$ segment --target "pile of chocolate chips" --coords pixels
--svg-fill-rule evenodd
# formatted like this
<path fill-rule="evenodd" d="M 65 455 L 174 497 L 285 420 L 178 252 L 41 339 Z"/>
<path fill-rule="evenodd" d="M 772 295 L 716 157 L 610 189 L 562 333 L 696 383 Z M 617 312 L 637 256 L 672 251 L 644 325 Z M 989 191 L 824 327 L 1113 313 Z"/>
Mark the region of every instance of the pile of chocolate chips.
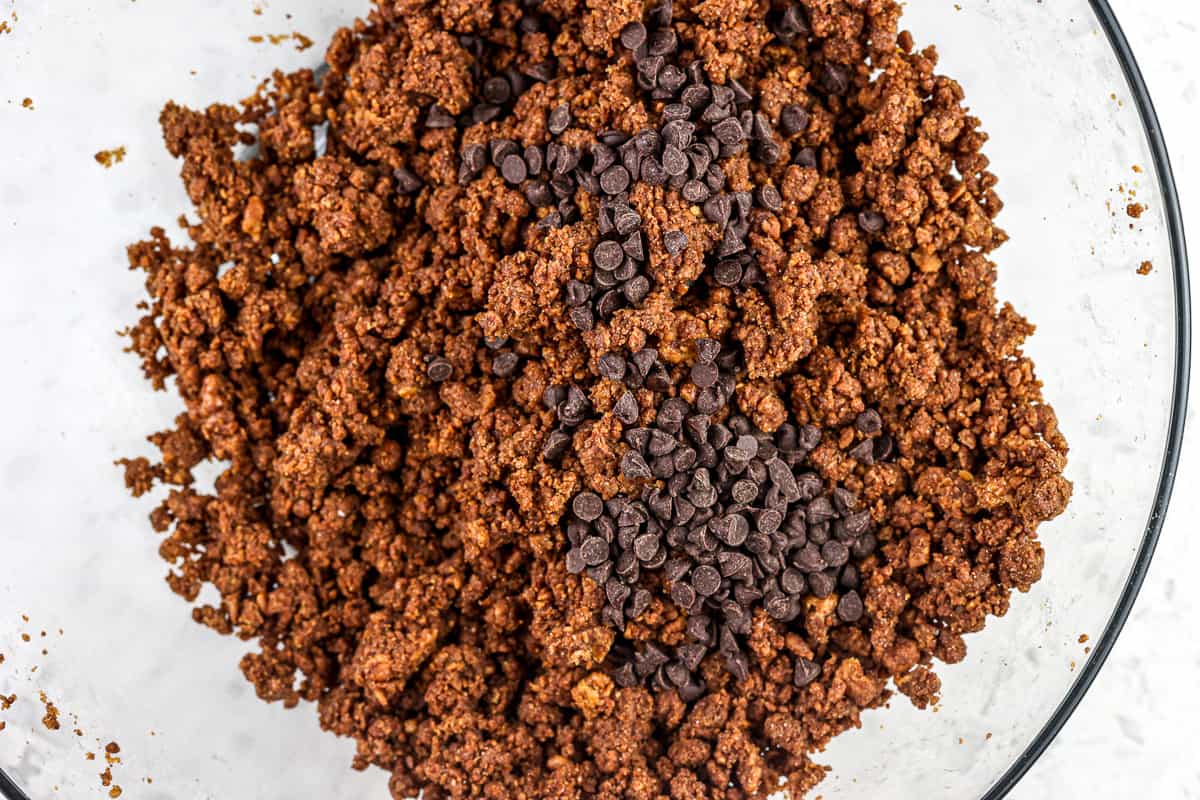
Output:
<path fill-rule="evenodd" d="M 688 642 L 670 653 L 652 643 L 638 649 L 628 645 L 614 649 L 614 679 L 624 687 L 646 682 L 656 689 L 673 688 L 689 703 L 703 695 L 706 687 L 696 671 L 709 651 L 717 647 L 729 672 L 744 681 L 750 671 L 741 638 L 750 633 L 753 609 L 761 607 L 779 623 L 801 622 L 802 599 L 807 593 L 823 599 L 842 588 L 835 612 L 844 623 L 856 623 L 864 613 L 857 568 L 850 560 L 870 557 L 876 546 L 869 512 L 856 509 L 858 499 L 841 485 L 828 488 L 817 473 L 805 468 L 805 458 L 822 440 L 815 426 L 785 423 L 771 435 L 755 427 L 742 413 L 727 413 L 741 364 L 736 350 L 723 351 L 718 340 L 704 339 L 695 342 L 698 358 L 687 377 L 696 390 L 694 404 L 676 396 L 661 400 L 653 427 L 628 427 L 622 436 L 628 447 L 619 464 L 623 477 L 647 482 L 639 496 L 616 495 L 606 501 L 588 489 L 574 496 L 567 531 L 570 547 L 565 556 L 568 572 L 585 573 L 605 590 L 602 618 L 618 632 L 648 609 L 652 597 L 643 576 L 661 571 L 673 602 L 688 615 Z M 646 348 L 626 360 L 613 353 L 600 357 L 600 373 L 604 378 L 665 392 L 670 380 L 654 349 Z M 627 390 L 614 405 L 614 416 L 629 426 L 640 418 L 636 400 Z M 818 664 L 799 658 L 793 679 L 798 687 L 808 684 L 821 672 Z M 872 409 L 859 415 L 856 425 L 862 434 L 879 434 L 882 418 Z M 877 439 L 865 438 L 852 450 L 874 452 Z"/>

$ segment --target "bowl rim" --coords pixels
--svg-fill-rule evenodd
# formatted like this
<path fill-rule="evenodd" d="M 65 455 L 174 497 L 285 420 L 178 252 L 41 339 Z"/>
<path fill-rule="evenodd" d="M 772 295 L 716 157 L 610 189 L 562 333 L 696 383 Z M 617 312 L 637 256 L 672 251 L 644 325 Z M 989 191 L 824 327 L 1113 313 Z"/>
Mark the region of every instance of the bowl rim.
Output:
<path fill-rule="evenodd" d="M 1172 494 L 1182 447 L 1190 381 L 1192 325 L 1188 257 L 1181 208 L 1169 155 L 1156 111 L 1136 58 L 1108 0 L 1088 1 L 1120 64 L 1135 103 L 1151 153 L 1164 206 L 1171 252 L 1176 331 L 1171 409 L 1166 446 L 1150 516 L 1131 571 L 1116 605 L 1086 664 L 1050 718 L 1021 753 L 983 796 L 980 800 L 1001 800 L 1011 792 L 1054 740 L 1085 697 L 1108 658 L 1127 621 L 1144 582 L 1159 540 Z M 4 800 L 31 800 L 9 776 L 0 767 L 0 797 Z"/>
<path fill-rule="evenodd" d="M 1190 382 L 1192 328 L 1189 269 L 1184 227 L 1178 194 L 1167 148 L 1156 111 L 1136 58 L 1108 0 L 1088 1 L 1120 64 L 1137 108 L 1152 157 L 1163 202 L 1171 252 L 1176 325 L 1172 397 L 1167 439 L 1156 491 L 1146 528 L 1131 571 L 1115 607 L 1087 662 L 1050 718 L 1021 753 L 983 796 L 980 800 L 1000 800 L 1011 792 L 1054 740 L 1085 697 L 1110 654 L 1126 623 L 1142 587 L 1158 543 L 1172 494 L 1182 448 Z"/>

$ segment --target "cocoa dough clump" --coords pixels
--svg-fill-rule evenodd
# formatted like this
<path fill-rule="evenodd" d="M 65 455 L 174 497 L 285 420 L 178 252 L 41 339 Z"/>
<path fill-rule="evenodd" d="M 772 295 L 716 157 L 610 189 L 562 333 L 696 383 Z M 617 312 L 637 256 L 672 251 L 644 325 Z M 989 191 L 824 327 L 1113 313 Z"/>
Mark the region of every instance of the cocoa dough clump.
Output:
<path fill-rule="evenodd" d="M 170 492 L 151 515 L 173 590 L 190 601 L 209 583 L 222 601 L 193 609 L 197 622 L 259 643 L 240 666 L 263 700 L 317 703 L 323 728 L 358 741 L 355 768 L 385 768 L 395 798 L 762 800 L 784 780 L 798 799 L 824 776 L 811 754 L 889 698 L 889 682 L 921 708 L 939 699 L 933 661 L 960 662 L 970 634 L 1040 578 L 1044 557 L 1036 529 L 1067 506 L 1066 447 L 1022 344 L 1034 327 L 995 295 L 991 252 L 1006 240 L 979 122 L 965 111 L 962 91 L 900 27 L 897 1 L 806 0 L 785 6 L 727 0 L 643 2 L 378 0 L 367 18 L 333 36 L 321 70 L 276 74 L 242 103 L 192 110 L 168 103 L 160 122 L 199 219 L 174 243 L 160 227 L 128 252 L 150 295 L 127 339 L 154 388 L 177 391 L 185 406 L 172 428 L 150 436 L 162 456 L 121 461 L 135 496 L 164 483 Z M 213 460 L 223 467 L 212 494 L 194 489 L 193 468 Z"/>

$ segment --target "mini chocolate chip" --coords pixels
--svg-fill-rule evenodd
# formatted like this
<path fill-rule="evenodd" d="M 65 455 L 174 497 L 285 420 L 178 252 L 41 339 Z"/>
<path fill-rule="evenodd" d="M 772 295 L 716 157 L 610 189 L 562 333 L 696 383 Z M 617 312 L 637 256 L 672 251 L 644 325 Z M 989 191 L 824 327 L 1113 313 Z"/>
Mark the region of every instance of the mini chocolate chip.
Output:
<path fill-rule="evenodd" d="M 499 117 L 501 110 L 500 106 L 489 103 L 482 103 L 475 106 L 471 112 L 471 116 L 473 124 L 483 124 L 494 120 Z"/>
<path fill-rule="evenodd" d="M 648 478 L 652 477 L 651 471 L 644 457 L 639 453 L 631 449 L 625 453 L 621 460 L 620 465 L 621 474 L 625 477 L 631 479 Z"/>
<path fill-rule="evenodd" d="M 629 235 L 638 229 L 641 225 L 642 221 L 640 216 L 634 209 L 625 206 L 618 209 L 614 212 L 614 223 L 617 233 L 623 236 Z"/>
<path fill-rule="evenodd" d="M 722 194 L 713 196 L 706 201 L 703 206 L 703 214 L 707 220 L 716 224 L 723 226 L 728 222 L 732 209 L 731 199 L 726 195 Z"/>
<path fill-rule="evenodd" d="M 850 553 L 848 547 L 843 543 L 835 539 L 831 539 L 821 546 L 821 554 L 824 561 L 831 567 L 840 567 L 846 564 L 849 559 Z"/>
<path fill-rule="evenodd" d="M 742 237 L 734 227 L 730 226 L 725 231 L 722 240 L 716 250 L 716 255 L 720 258 L 725 258 L 743 252 L 746 248 L 746 243 Z"/>
<path fill-rule="evenodd" d="M 608 353 L 601 356 L 598 360 L 598 372 L 601 377 L 616 381 L 622 380 L 624 376 L 626 367 L 624 359 L 616 353 Z"/>
<path fill-rule="evenodd" d="M 545 408 L 549 410 L 554 410 L 565 400 L 567 392 L 566 387 L 561 385 L 550 385 L 545 388 L 542 395 L 542 403 Z"/>
<path fill-rule="evenodd" d="M 422 180 L 412 171 L 404 167 L 400 167 L 394 170 L 393 175 L 396 181 L 398 191 L 402 194 L 411 194 L 422 188 L 424 184 Z"/>
<path fill-rule="evenodd" d="M 443 382 L 449 379 L 453 374 L 453 366 L 444 357 L 436 357 L 430 361 L 426 369 L 427 376 L 434 382 Z"/>
<path fill-rule="evenodd" d="M 691 381 L 699 388 L 704 389 L 715 385 L 719 377 L 719 371 L 715 364 L 701 362 L 696 364 L 691 368 L 690 375 Z"/>
<path fill-rule="evenodd" d="M 691 113 L 691 108 L 682 103 L 672 103 L 665 106 L 660 114 L 660 118 L 664 125 L 662 132 L 662 136 L 664 140 L 670 143 L 674 143 L 671 139 L 667 137 L 667 128 L 664 124 L 679 120 L 689 120 Z M 660 84 L 664 77 L 660 75 Z"/>
<path fill-rule="evenodd" d="M 507 351 L 497 355 L 493 360 L 492 365 L 492 373 L 498 377 L 506 378 L 514 374 L 519 363 L 519 357 L 515 352 Z"/>
<path fill-rule="evenodd" d="M 593 260 L 596 266 L 602 269 L 611 271 L 617 268 L 622 263 L 624 256 L 621 245 L 614 241 L 606 240 L 597 244 L 593 251 Z"/>
<path fill-rule="evenodd" d="M 700 108 L 708 103 L 712 96 L 711 91 L 708 86 L 702 84 L 687 86 L 680 95 L 680 99 L 682 103 L 692 109 Z"/>
<path fill-rule="evenodd" d="M 678 119 L 666 122 L 662 129 L 661 137 L 663 141 L 674 146 L 682 151 L 691 147 L 696 128 L 695 124 L 685 119 Z"/>
<path fill-rule="evenodd" d="M 823 598 L 831 595 L 836 587 L 836 579 L 826 572 L 815 572 L 807 575 L 807 581 L 810 589 L 813 595 L 819 598 Z"/>
<path fill-rule="evenodd" d="M 871 517 L 869 511 L 863 510 L 848 515 L 844 521 L 845 528 L 848 533 L 853 536 L 859 536 L 865 534 L 869 529 L 871 522 Z"/>
<path fill-rule="evenodd" d="M 683 252 L 687 248 L 688 242 L 688 238 L 684 232 L 679 230 L 673 230 L 663 233 L 663 246 L 669 255 L 676 256 Z"/>
<path fill-rule="evenodd" d="M 789 137 L 807 129 L 811 121 L 811 114 L 802 106 L 794 104 L 789 104 L 782 109 L 779 119 L 779 125 L 783 133 Z"/>
<path fill-rule="evenodd" d="M 878 411 L 870 408 L 856 416 L 855 426 L 859 431 L 865 434 L 870 435 L 876 434 L 882 430 L 882 419 Z"/>
<path fill-rule="evenodd" d="M 484 99 L 489 103 L 497 105 L 501 105 L 509 101 L 512 95 L 512 88 L 509 82 L 506 78 L 500 76 L 496 76 L 488 79 L 484 82 L 481 93 Z"/>
<path fill-rule="evenodd" d="M 840 513 L 845 513 L 850 509 L 857 505 L 857 496 L 852 492 L 840 486 L 834 489 L 831 496 L 834 505 Z"/>
<path fill-rule="evenodd" d="M 621 244 L 623 250 L 630 258 L 639 261 L 645 261 L 645 255 L 641 231 L 635 231 L 623 240 Z"/>
<path fill-rule="evenodd" d="M 885 227 L 885 218 L 878 212 L 871 210 L 860 212 L 857 219 L 859 225 L 866 233 L 878 233 Z"/>
<path fill-rule="evenodd" d="M 805 593 L 807 586 L 807 582 L 802 572 L 797 569 L 789 567 L 785 569 L 780 578 L 780 585 L 785 592 L 795 595 Z"/>
<path fill-rule="evenodd" d="M 674 52 L 678 45 L 678 38 L 673 28 L 667 27 L 657 29 L 650 34 L 647 46 L 648 53 L 653 56 L 665 56 Z M 686 76 L 680 71 L 681 78 L 686 81 Z"/>
<path fill-rule="evenodd" d="M 624 424 L 629 425 L 636 423 L 639 415 L 639 409 L 634 395 L 630 392 L 626 390 L 621 396 L 614 405 L 613 412 L 615 417 Z"/>
<path fill-rule="evenodd" d="M 548 115 L 547 120 L 547 129 L 551 134 L 556 136 L 564 132 L 571 125 L 571 111 L 570 104 L 565 102 L 554 108 Z"/>
<path fill-rule="evenodd" d="M 814 148 L 808 147 L 800 149 L 793 158 L 792 163 L 804 168 L 816 168 L 818 164 L 817 154 Z"/>
<path fill-rule="evenodd" d="M 639 560 L 644 562 L 653 558 L 656 554 L 660 545 L 658 537 L 648 533 L 637 537 L 634 541 L 634 551 Z"/>
<path fill-rule="evenodd" d="M 566 568 L 569 573 L 574 574 L 580 574 L 586 569 L 587 565 L 582 553 L 579 548 L 571 548 L 566 555 Z"/>
<path fill-rule="evenodd" d="M 689 167 L 689 163 L 688 159 L 682 150 L 672 144 L 668 144 L 664 149 L 662 159 L 662 166 L 666 173 L 671 176 L 676 176 L 685 174 Z"/>
<path fill-rule="evenodd" d="M 717 592 L 720 587 L 722 578 L 717 569 L 708 565 L 701 565 L 692 570 L 691 580 L 694 588 L 698 594 L 707 597 Z"/>
<path fill-rule="evenodd" d="M 719 539 L 730 547 L 737 547 L 746 542 L 750 531 L 749 523 L 742 514 L 732 513 L 721 518 L 715 527 L 714 532 Z"/>
<path fill-rule="evenodd" d="M 796 660 L 794 671 L 793 682 L 797 688 L 802 688 L 810 684 L 819 677 L 822 671 L 820 665 L 806 658 L 801 657 Z"/>
<path fill-rule="evenodd" d="M 527 200 L 530 204 L 536 208 L 552 206 L 555 202 L 554 194 L 548 183 L 542 180 L 537 180 L 529 183 L 524 187 L 524 193 Z"/>
<path fill-rule="evenodd" d="M 688 582 L 680 581 L 672 584 L 670 594 L 673 601 L 677 605 L 685 610 L 689 610 L 695 605 L 697 598 L 694 588 Z"/>
<path fill-rule="evenodd" d="M 875 444 L 873 440 L 869 439 L 865 439 L 846 452 L 850 457 L 863 464 L 868 466 L 874 464 L 874 452 Z"/>
<path fill-rule="evenodd" d="M 630 181 L 630 176 L 628 170 L 623 166 L 619 164 L 614 164 L 606 169 L 600 176 L 599 182 L 601 190 L 610 195 L 615 195 L 623 192 L 628 188 Z"/>
<path fill-rule="evenodd" d="M 608 558 L 608 543 L 599 536 L 589 536 L 580 546 L 580 553 L 583 558 L 583 563 L 589 566 L 595 566 L 601 564 Z"/>
<path fill-rule="evenodd" d="M 573 307 L 582 305 L 589 299 L 591 292 L 591 287 L 578 280 L 570 279 L 565 286 L 565 295 L 567 304 Z"/>
<path fill-rule="evenodd" d="M 739 144 L 744 140 L 745 134 L 741 124 L 736 120 L 731 118 L 727 118 L 716 124 L 713 128 L 713 133 L 721 144 L 731 146 Z"/>
<path fill-rule="evenodd" d="M 658 5 L 651 8 L 647 14 L 646 18 L 648 23 L 655 27 L 663 27 L 671 24 L 673 13 L 673 5 L 672 0 L 665 0 Z"/>
<path fill-rule="evenodd" d="M 804 573 L 809 574 L 820 572 L 827 566 L 821 557 L 819 547 L 811 541 L 796 553 L 793 557 L 793 564 Z"/>
<path fill-rule="evenodd" d="M 870 556 L 875 550 L 877 546 L 877 540 L 874 534 L 870 532 L 866 532 L 859 537 L 851 546 L 851 550 L 853 557 L 861 559 Z"/>
<path fill-rule="evenodd" d="M 638 20 L 627 24 L 620 31 L 619 38 L 622 45 L 629 50 L 636 50 L 647 42 L 647 30 L 644 24 Z"/>
<path fill-rule="evenodd" d="M 580 150 L 574 147 L 560 146 L 557 150 L 557 156 L 554 163 L 553 170 L 556 175 L 563 176 L 567 176 L 578 167 L 582 158 L 582 154 Z"/>
<path fill-rule="evenodd" d="M 435 104 L 430 107 L 426 117 L 425 124 L 427 128 L 434 129 L 442 129 L 455 127 L 457 123 L 455 117 L 449 113 L 439 105 Z"/>
<path fill-rule="evenodd" d="M 820 76 L 820 86 L 830 95 L 845 95 L 850 89 L 850 77 L 847 68 L 842 65 L 826 62 Z"/>
<path fill-rule="evenodd" d="M 843 569 L 839 578 L 839 585 L 848 589 L 858 589 L 860 585 L 860 576 L 857 567 L 852 564 L 847 564 Z"/>
<path fill-rule="evenodd" d="M 756 191 L 756 200 L 760 206 L 773 213 L 777 213 L 781 211 L 782 207 L 782 199 L 779 192 L 774 186 L 768 184 L 759 187 Z"/>
<path fill-rule="evenodd" d="M 661 186 L 667 182 L 668 176 L 660 163 L 652 156 L 647 156 L 642 159 L 640 170 L 640 177 L 641 181 L 651 186 Z"/>
<path fill-rule="evenodd" d="M 622 292 L 629 303 L 635 307 L 639 306 L 649 293 L 650 289 L 649 279 L 642 275 L 637 275 L 624 283 L 622 287 Z"/>
<path fill-rule="evenodd" d="M 596 311 L 602 318 L 607 319 L 622 305 L 622 296 L 620 291 L 616 289 L 612 289 L 601 296 L 596 305 Z"/>
<path fill-rule="evenodd" d="M 681 188 L 681 195 L 686 202 L 693 204 L 702 203 L 709 198 L 710 194 L 709 188 L 703 182 L 693 179 L 689 179 Z"/>
<path fill-rule="evenodd" d="M 517 185 L 524 181 L 528 176 L 528 169 L 527 165 L 522 157 L 514 153 L 506 156 L 503 161 L 501 167 L 501 173 L 505 180 L 511 184 Z"/>
<path fill-rule="evenodd" d="M 577 518 L 585 522 L 589 522 L 598 519 L 604 511 L 604 503 L 598 494 L 590 491 L 583 491 L 576 495 L 572 502 L 572 511 Z"/>
<path fill-rule="evenodd" d="M 664 96 L 659 99 L 666 99 L 673 98 L 683 86 L 686 82 L 686 76 L 683 71 L 673 64 L 666 64 L 657 77 L 657 84 L 663 91 Z M 668 122 L 668 118 L 664 117 L 663 120 Z"/>
<path fill-rule="evenodd" d="M 487 150 L 483 144 L 471 144 L 464 149 L 462 155 L 462 164 L 473 173 L 478 173 L 486 166 L 487 160 Z"/>
<path fill-rule="evenodd" d="M 837 605 L 837 615 L 843 622 L 852 623 L 858 621 L 863 615 L 865 610 L 863 602 L 857 591 L 851 590 L 842 596 Z"/>
<path fill-rule="evenodd" d="M 649 591 L 643 588 L 640 588 L 635 590 L 629 604 L 628 615 L 630 619 L 635 619 L 641 616 L 649 607 L 652 601 L 652 596 Z"/>
<path fill-rule="evenodd" d="M 630 258 L 626 258 L 622 263 L 612 274 L 613 278 L 620 282 L 626 281 L 638 274 L 638 265 Z"/>
<path fill-rule="evenodd" d="M 646 78 L 652 87 L 659 74 L 665 65 L 665 59 L 660 55 L 649 55 L 637 62 L 636 66 L 638 74 Z"/>

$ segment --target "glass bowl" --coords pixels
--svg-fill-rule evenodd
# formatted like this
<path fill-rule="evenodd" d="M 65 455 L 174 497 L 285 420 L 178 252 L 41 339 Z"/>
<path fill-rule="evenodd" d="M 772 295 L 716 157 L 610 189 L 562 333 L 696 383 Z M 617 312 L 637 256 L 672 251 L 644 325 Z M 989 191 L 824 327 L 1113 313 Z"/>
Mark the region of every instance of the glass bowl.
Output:
<path fill-rule="evenodd" d="M 190 209 L 155 122 L 166 98 L 194 106 L 241 97 L 274 67 L 316 66 L 322 52 L 272 44 L 269 34 L 303 33 L 319 43 L 365 10 L 365 1 L 272 0 L 256 8 L 242 0 L 190 4 L 99 4 L 66 0 L 22 7 L 12 32 L 0 40 L 0 71 L 13 97 L 31 97 L 32 109 L 10 102 L 0 129 L 0 258 L 6 283 L 0 294 L 0 372 L 6 379 L 0 398 L 0 513 L 4 545 L 0 571 L 0 693 L 17 699 L 0 717 L 0 795 L 11 798 L 107 795 L 99 774 L 106 766 L 129 798 L 387 798 L 385 774 L 349 770 L 354 744 L 321 733 L 311 705 L 292 710 L 258 702 L 236 667 L 247 644 L 193 624 L 184 603 L 166 590 L 155 538 L 144 521 L 153 501 L 128 499 L 113 459 L 150 453 L 145 434 L 163 428 L 180 407 L 174 394 L 150 392 L 114 332 L 133 321 L 142 278 L 125 270 L 123 246 Z M 818 791 L 825 799 L 870 797 L 1001 798 L 1015 785 L 1079 704 L 1116 639 L 1137 594 L 1166 511 L 1180 445 L 1190 340 L 1186 257 L 1170 167 L 1146 89 L 1111 11 L 1103 0 L 919 1 L 909 3 L 905 23 L 919 43 L 939 46 L 942 71 L 958 79 L 992 139 L 987 147 L 1006 207 L 999 221 L 1012 238 L 998 253 L 1000 294 L 1039 325 L 1028 346 L 1072 450 L 1069 471 L 1076 493 L 1066 514 L 1040 530 L 1048 554 L 1043 580 L 969 641 L 966 661 L 941 668 L 942 706 L 922 713 L 897 697 L 889 709 L 864 713 L 862 728 L 837 738 L 819 758 L 834 770 Z M 92 154 L 124 145 L 126 159 L 106 171 Z M 45 728 L 46 701 L 57 708 L 60 730 Z M 105 743 L 120 744 L 119 763 L 106 764 Z M 1130 202 L 1146 207 L 1138 219 L 1126 214 Z"/>

